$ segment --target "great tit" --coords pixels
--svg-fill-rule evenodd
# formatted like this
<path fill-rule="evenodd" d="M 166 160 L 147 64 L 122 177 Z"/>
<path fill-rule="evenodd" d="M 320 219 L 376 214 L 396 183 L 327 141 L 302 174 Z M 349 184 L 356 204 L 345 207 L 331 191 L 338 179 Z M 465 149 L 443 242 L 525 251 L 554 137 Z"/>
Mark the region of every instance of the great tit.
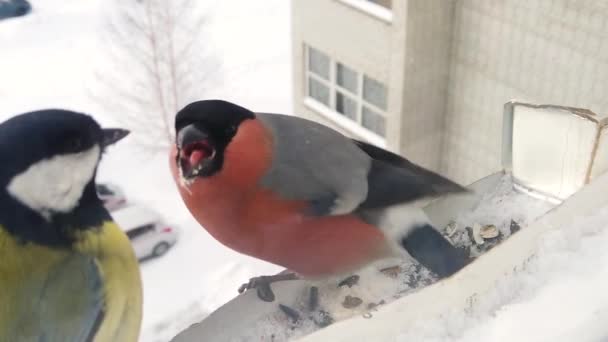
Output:
<path fill-rule="evenodd" d="M 61 109 L 49 109 L 20 114 L 0 124 L 0 341 L 14 342 L 29 341 L 59 342 L 76 341 L 137 341 L 142 317 L 142 287 L 139 266 L 127 236 L 114 222 L 97 195 L 95 185 L 97 167 L 105 148 L 124 137 L 130 132 L 120 129 L 103 129 L 91 116 Z"/>

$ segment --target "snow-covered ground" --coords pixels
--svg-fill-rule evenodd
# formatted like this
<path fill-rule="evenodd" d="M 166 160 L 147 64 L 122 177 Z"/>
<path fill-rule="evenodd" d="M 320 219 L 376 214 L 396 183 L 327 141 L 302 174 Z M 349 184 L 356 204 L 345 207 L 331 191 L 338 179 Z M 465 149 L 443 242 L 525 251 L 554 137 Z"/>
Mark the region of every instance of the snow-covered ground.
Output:
<path fill-rule="evenodd" d="M 167 341 L 180 330 L 201 318 L 237 294 L 237 287 L 254 275 L 277 272 L 279 267 L 235 253 L 216 242 L 193 220 L 183 205 L 170 176 L 166 154 L 141 156 L 127 139 L 111 149 L 102 162 L 98 178 L 102 181 L 110 181 L 122 187 L 129 199 L 152 207 L 181 232 L 178 244 L 163 257 L 142 263 L 144 286 L 144 317 L 142 341 Z M 32 0 L 33 13 L 23 18 L 0 21 L 0 120 L 25 111 L 51 107 L 56 107 L 88 112 L 94 116 L 103 124 L 114 124 L 113 117 L 88 96 L 87 88 L 94 91 L 97 84 L 93 72 L 104 67 L 104 47 L 98 43 L 101 26 L 101 0 Z M 212 44 L 227 71 L 225 79 L 203 96 L 227 99 L 259 111 L 290 112 L 292 108 L 291 97 L 291 76 L 289 2 L 284 0 L 221 0 L 213 7 L 216 19 L 211 21 Z"/>

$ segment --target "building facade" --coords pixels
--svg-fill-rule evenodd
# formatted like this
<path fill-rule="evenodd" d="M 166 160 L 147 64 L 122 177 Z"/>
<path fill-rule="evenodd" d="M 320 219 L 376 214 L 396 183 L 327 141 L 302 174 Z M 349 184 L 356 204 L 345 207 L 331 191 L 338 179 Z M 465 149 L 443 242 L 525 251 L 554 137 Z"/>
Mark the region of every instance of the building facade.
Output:
<path fill-rule="evenodd" d="M 292 2 L 292 21 L 295 113 L 328 125 L 348 135 L 386 147 L 462 183 L 469 183 L 501 168 L 502 104 L 513 99 L 586 108 L 600 114 L 608 114 L 608 10 L 606 2 L 581 0 L 508 0 L 488 1 L 466 0 L 296 0 Z"/>

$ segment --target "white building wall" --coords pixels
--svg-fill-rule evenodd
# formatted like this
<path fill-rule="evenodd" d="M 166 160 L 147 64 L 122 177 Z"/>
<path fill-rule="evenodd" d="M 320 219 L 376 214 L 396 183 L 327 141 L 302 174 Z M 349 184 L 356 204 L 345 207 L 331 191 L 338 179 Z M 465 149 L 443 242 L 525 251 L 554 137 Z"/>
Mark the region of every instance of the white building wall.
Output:
<path fill-rule="evenodd" d="M 409 159 L 423 166 L 436 171 L 440 169 L 444 119 L 446 110 L 449 69 L 449 60 L 453 11 L 453 0 L 409 0 L 401 3 L 408 5 L 405 10 L 406 16 L 406 33 L 404 61 L 405 69 L 402 78 L 402 104 L 400 152 Z"/>
<path fill-rule="evenodd" d="M 502 109 L 505 102 L 515 99 L 538 103 L 548 103 L 586 108 L 600 114 L 608 114 L 608 14 L 608 3 L 604 1 L 560 0 L 537 0 L 533 1 L 511 0 L 490 1 L 458 0 L 455 5 L 450 71 L 449 91 L 442 156 L 442 172 L 457 181 L 468 183 L 501 168 Z"/>

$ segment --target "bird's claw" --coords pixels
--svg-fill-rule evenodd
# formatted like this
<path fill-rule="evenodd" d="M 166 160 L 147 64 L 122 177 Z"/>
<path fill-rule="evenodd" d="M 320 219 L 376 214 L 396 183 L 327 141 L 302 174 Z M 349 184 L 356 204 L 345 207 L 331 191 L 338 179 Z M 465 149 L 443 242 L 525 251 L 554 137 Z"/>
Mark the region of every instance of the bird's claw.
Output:
<path fill-rule="evenodd" d="M 280 273 L 280 274 L 268 276 L 262 276 L 251 278 L 248 283 L 241 285 L 238 290 L 239 293 L 242 293 L 248 290 L 255 288 L 258 296 L 261 300 L 268 302 L 272 302 L 275 300 L 275 296 L 271 287 L 271 283 L 281 281 L 299 279 L 296 275 L 292 273 Z"/>
<path fill-rule="evenodd" d="M 256 289 L 257 295 L 260 299 L 266 302 L 272 302 L 275 300 L 275 296 L 270 285 L 271 281 L 268 276 L 262 276 L 258 277 L 250 278 L 249 282 L 244 284 L 239 287 L 238 292 L 241 293 L 251 289 Z"/>
<path fill-rule="evenodd" d="M 256 288 L 256 287 L 260 281 L 261 278 L 263 278 L 263 276 L 259 277 L 257 277 L 251 278 L 248 282 L 241 285 L 238 290 L 239 293 L 242 293 L 246 291 L 251 289 Z"/>

